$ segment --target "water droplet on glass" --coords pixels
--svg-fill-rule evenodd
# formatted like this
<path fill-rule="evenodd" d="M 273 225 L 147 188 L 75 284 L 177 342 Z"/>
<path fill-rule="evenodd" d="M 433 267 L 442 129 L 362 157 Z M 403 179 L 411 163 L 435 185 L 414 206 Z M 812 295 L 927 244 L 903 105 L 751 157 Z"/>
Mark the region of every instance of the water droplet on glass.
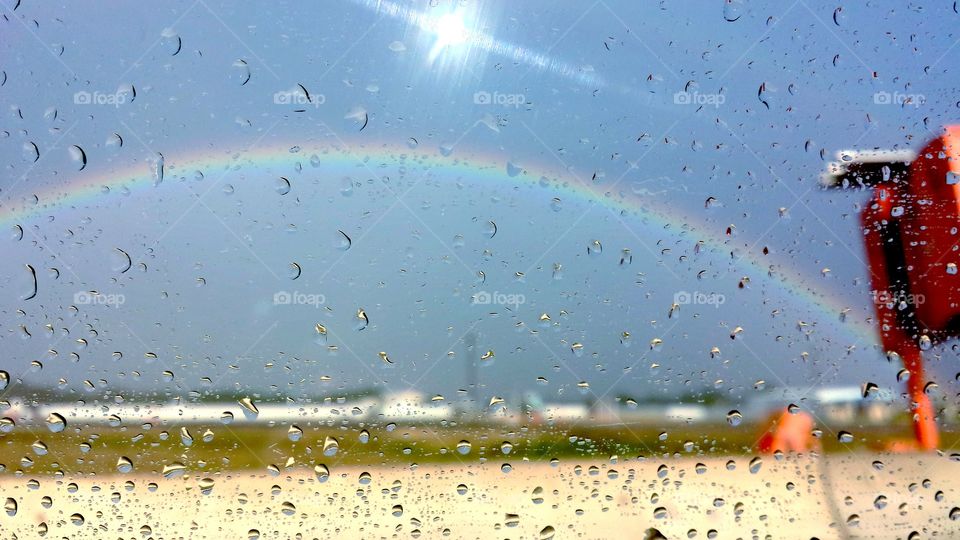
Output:
<path fill-rule="evenodd" d="M 314 473 L 316 478 L 318 482 L 326 482 L 329 478 L 330 473 L 328 467 L 322 464 L 319 464 L 314 467 Z"/>
<path fill-rule="evenodd" d="M 215 485 L 215 481 L 211 478 L 205 477 L 200 479 L 198 485 L 200 489 L 202 494 L 209 495 L 212 491 Z"/>
<path fill-rule="evenodd" d="M 49 451 L 47 445 L 41 441 L 37 440 L 31 446 L 31 448 L 36 455 L 41 456 L 46 455 Z"/>
<path fill-rule="evenodd" d="M 164 466 L 162 470 L 162 475 L 166 478 L 170 479 L 182 476 L 186 472 L 186 468 L 184 464 L 178 462 L 174 462 Z"/>
<path fill-rule="evenodd" d="M 325 456 L 330 457 L 335 456 L 339 450 L 339 441 L 335 438 L 331 436 L 326 436 L 324 442 L 322 451 Z"/>
<path fill-rule="evenodd" d="M 598 240 L 594 240 L 589 243 L 587 247 L 587 251 L 588 255 L 593 256 L 599 256 L 602 252 L 602 243 Z"/>
<path fill-rule="evenodd" d="M 54 433 L 58 433 L 63 431 L 66 426 L 66 421 L 64 417 L 56 412 L 52 412 L 47 416 L 46 420 L 46 424 L 49 430 Z"/>
<path fill-rule="evenodd" d="M 130 473 L 133 469 L 133 464 L 131 460 L 124 456 L 118 458 L 116 466 L 117 470 L 121 473 Z"/>
<path fill-rule="evenodd" d="M 238 401 L 238 402 L 242 409 L 247 420 L 255 420 L 259 414 L 259 410 L 256 405 L 251 398 L 245 397 Z"/>
<path fill-rule="evenodd" d="M 276 192 L 280 195 L 287 195 L 291 190 L 291 184 L 289 180 L 285 177 L 278 177 L 274 182 L 274 188 Z"/>

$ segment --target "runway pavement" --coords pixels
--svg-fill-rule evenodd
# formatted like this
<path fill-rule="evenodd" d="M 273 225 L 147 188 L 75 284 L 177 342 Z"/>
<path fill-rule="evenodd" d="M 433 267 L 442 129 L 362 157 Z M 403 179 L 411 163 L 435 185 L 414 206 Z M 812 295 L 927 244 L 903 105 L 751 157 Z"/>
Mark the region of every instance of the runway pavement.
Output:
<path fill-rule="evenodd" d="M 567 460 L 556 464 L 515 462 L 507 473 L 500 462 L 425 465 L 414 467 L 331 467 L 329 478 L 320 482 L 311 465 L 297 465 L 276 475 L 253 471 L 211 474 L 191 470 L 178 477 L 123 475 L 73 477 L 0 475 L 0 494 L 7 504 L 0 516 L 0 538 L 35 538 L 45 528 L 47 538 L 264 538 L 660 538 L 906 538 L 960 538 L 960 462 L 940 454 L 845 454 L 823 457 L 787 457 L 778 461 L 773 456 L 703 457 L 622 458 L 598 461 Z"/>

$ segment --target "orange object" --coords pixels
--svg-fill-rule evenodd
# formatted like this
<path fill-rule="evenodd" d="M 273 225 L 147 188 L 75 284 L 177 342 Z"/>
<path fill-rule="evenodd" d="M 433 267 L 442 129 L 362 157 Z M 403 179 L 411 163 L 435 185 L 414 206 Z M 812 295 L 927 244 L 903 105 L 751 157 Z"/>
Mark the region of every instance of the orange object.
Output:
<path fill-rule="evenodd" d="M 933 140 L 912 160 L 902 153 L 878 152 L 865 154 L 841 153 L 841 160 L 826 178 L 828 185 L 874 186 L 873 193 L 861 215 L 876 310 L 882 343 L 888 355 L 898 355 L 909 374 L 907 388 L 913 404 L 915 435 L 921 449 L 935 449 L 939 443 L 935 409 L 925 391 L 926 383 L 923 367 L 922 350 L 937 342 L 960 334 L 960 218 L 960 126 L 946 127 L 943 135 Z"/>
<path fill-rule="evenodd" d="M 785 409 L 777 418 L 769 431 L 764 434 L 759 443 L 759 450 L 764 453 L 772 453 L 777 451 L 786 452 L 805 452 L 814 448 L 814 439 L 812 434 L 814 423 L 812 416 L 808 413 L 801 411 L 791 413 Z"/>

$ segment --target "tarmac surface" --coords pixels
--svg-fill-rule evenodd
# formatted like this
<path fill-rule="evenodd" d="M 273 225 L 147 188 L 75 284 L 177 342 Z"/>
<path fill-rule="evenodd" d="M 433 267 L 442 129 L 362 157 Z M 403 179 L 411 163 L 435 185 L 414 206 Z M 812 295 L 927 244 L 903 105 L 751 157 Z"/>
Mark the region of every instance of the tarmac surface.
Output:
<path fill-rule="evenodd" d="M 311 467 L 295 466 L 276 475 L 246 471 L 208 475 L 191 472 L 172 478 L 139 474 L 71 477 L 0 474 L 0 497 L 7 502 L 0 516 L 0 539 L 35 538 L 45 530 L 47 538 L 263 539 L 286 538 L 707 538 L 960 538 L 960 461 L 942 454 L 843 454 L 822 457 L 790 456 L 777 460 L 773 456 L 703 457 L 674 457 L 594 461 L 568 460 L 556 464 L 517 462 L 505 473 L 502 462 L 421 465 L 416 467 L 334 467 L 322 483 Z"/>

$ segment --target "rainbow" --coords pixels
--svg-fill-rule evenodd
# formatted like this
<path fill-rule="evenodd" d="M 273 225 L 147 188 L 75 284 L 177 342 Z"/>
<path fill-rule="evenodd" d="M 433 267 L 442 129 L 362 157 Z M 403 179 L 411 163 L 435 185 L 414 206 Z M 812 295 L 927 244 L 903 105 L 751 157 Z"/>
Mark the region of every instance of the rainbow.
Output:
<path fill-rule="evenodd" d="M 318 160 L 325 166 L 347 169 L 364 167 L 375 174 L 381 165 L 413 167 L 436 174 L 452 174 L 467 179 L 534 185 L 547 181 L 552 195 L 562 200 L 570 198 L 603 205 L 619 213 L 638 217 L 646 226 L 657 227 L 678 239 L 699 242 L 709 250 L 730 254 L 729 239 L 715 231 L 715 226 L 631 192 L 608 192 L 601 183 L 595 185 L 577 180 L 568 172 L 551 171 L 548 167 L 524 165 L 509 172 L 504 158 L 472 154 L 467 158 L 457 157 L 441 148 L 431 152 L 403 145 L 382 144 L 372 149 L 366 144 L 348 148 L 343 145 L 325 145 L 323 150 L 304 149 L 296 145 L 269 143 L 242 152 L 205 149 L 170 152 L 165 157 L 165 179 L 158 189 L 200 171 L 215 180 L 231 172 L 249 167 L 288 169 L 298 162 L 305 167 Z M 133 192 L 151 188 L 157 184 L 150 162 L 145 160 L 118 169 L 99 171 L 91 168 L 77 173 L 72 179 L 31 195 L 31 201 L 15 206 L 0 206 L 0 223 L 13 227 L 105 197 L 118 190 Z M 844 306 L 807 284 L 799 273 L 785 274 L 770 254 L 762 258 L 748 250 L 740 250 L 731 261 L 738 271 L 782 291 L 791 300 L 825 315 L 825 320 L 836 320 Z M 870 345 L 878 342 L 876 330 L 865 321 L 851 318 L 837 327 L 859 344 Z"/>

